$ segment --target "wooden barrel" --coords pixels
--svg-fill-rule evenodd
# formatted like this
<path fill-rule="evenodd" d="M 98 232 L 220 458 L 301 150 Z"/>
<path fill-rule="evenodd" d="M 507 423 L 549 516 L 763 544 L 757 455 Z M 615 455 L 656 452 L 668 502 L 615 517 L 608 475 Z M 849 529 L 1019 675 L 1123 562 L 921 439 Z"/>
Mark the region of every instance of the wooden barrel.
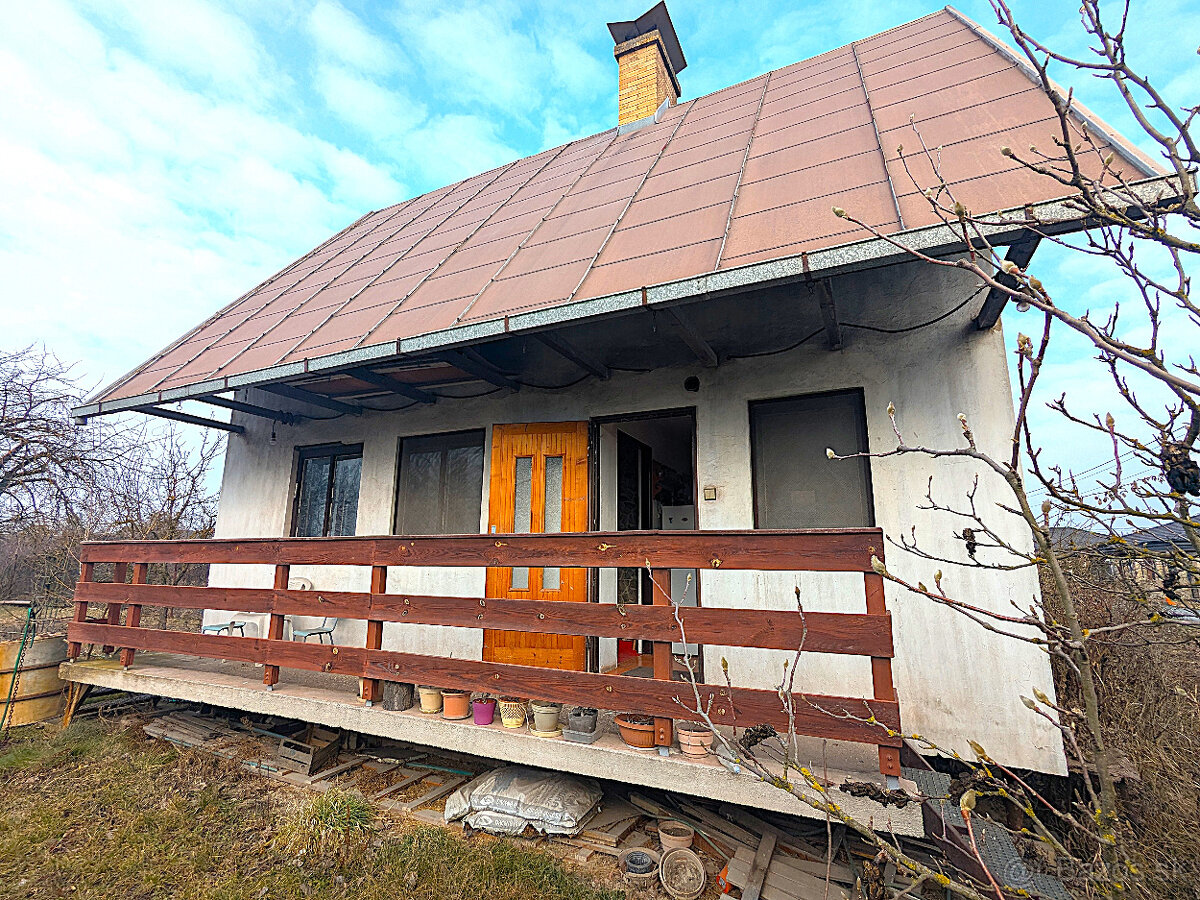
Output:
<path fill-rule="evenodd" d="M 14 727 L 56 717 L 62 714 L 65 701 L 65 683 L 58 676 L 59 665 L 67 659 L 67 644 L 63 636 L 48 636 L 36 639 L 25 647 L 12 706 L 8 713 L 7 726 Z M 21 640 L 0 641 L 0 714 L 3 714 L 5 699 L 9 696 Z"/>

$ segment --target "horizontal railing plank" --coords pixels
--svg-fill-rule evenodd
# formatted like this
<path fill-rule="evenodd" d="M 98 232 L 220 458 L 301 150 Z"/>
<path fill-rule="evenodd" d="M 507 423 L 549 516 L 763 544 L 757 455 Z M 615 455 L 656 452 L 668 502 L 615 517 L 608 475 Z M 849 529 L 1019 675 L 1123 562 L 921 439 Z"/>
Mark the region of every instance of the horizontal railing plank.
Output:
<path fill-rule="evenodd" d="M 457 660 L 392 651 L 237 637 L 220 637 L 124 626 L 71 623 L 67 638 L 73 642 L 111 645 L 138 650 L 166 652 L 379 679 L 495 693 L 616 710 L 632 710 L 644 715 L 688 718 L 695 705 L 692 686 L 686 683 L 466 660 Z M 789 714 L 776 691 L 702 684 L 701 701 L 715 723 L 745 727 L 765 722 L 785 731 L 790 721 L 798 734 L 899 747 L 899 708 L 897 702 L 794 693 L 795 709 Z"/>
<path fill-rule="evenodd" d="M 647 531 L 509 535 L 395 536 L 330 538 L 230 539 L 160 541 L 87 542 L 81 548 L 82 563 L 168 563 L 223 564 L 502 567 L 637 567 L 788 571 L 792 570 L 870 572 L 872 554 L 883 559 L 883 532 L 874 528 L 792 531 L 759 530 L 672 532 Z"/>
<path fill-rule="evenodd" d="M 329 616 L 400 623 L 498 629 L 536 633 L 661 641 L 681 641 L 680 626 L 672 607 L 525 600 L 502 598 L 466 598 L 404 594 L 116 584 L 90 582 L 77 585 L 75 602 L 122 603 L 154 607 L 222 610 L 236 613 Z M 708 607 L 678 607 L 688 642 L 720 645 L 815 652 L 887 657 L 894 655 L 890 615 L 881 615 Z"/>

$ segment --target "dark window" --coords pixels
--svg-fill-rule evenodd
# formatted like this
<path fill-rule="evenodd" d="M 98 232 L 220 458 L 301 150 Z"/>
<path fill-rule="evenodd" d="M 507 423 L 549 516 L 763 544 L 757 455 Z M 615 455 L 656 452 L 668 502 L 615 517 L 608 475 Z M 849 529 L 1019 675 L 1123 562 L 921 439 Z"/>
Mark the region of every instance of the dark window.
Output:
<path fill-rule="evenodd" d="M 343 536 L 355 534 L 362 459 L 362 445 L 339 445 L 300 449 L 297 493 L 293 532 L 294 536 L 305 537 Z"/>
<path fill-rule="evenodd" d="M 863 394 L 859 391 L 847 391 L 751 403 L 750 416 L 756 527 L 770 529 L 853 527 L 871 526 L 873 521 L 869 465 L 867 459 L 829 460 L 825 449 L 831 448 L 841 456 L 868 450 Z"/>
<path fill-rule="evenodd" d="M 484 434 L 481 430 L 406 438 L 401 441 L 395 532 L 399 534 L 478 534 L 480 529 L 484 465 Z"/>

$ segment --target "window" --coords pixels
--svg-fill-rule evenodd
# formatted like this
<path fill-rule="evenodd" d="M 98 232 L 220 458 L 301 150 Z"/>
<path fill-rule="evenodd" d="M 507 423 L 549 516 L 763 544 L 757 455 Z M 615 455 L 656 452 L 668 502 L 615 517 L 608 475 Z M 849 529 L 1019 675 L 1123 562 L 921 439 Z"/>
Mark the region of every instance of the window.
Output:
<path fill-rule="evenodd" d="M 406 438 L 401 443 L 395 526 L 394 531 L 399 534 L 471 534 L 480 532 L 484 465 L 484 431 L 471 431 Z"/>
<path fill-rule="evenodd" d="M 857 390 L 751 403 L 750 410 L 751 439 L 756 528 L 815 528 L 872 526 L 873 522 L 869 465 L 867 459 L 828 460 L 825 448 L 833 448 L 840 456 L 868 450 L 863 395 Z"/>
<path fill-rule="evenodd" d="M 300 449 L 300 454 L 293 536 L 304 537 L 344 536 L 355 534 L 362 460 L 362 445 L 338 445 Z"/>

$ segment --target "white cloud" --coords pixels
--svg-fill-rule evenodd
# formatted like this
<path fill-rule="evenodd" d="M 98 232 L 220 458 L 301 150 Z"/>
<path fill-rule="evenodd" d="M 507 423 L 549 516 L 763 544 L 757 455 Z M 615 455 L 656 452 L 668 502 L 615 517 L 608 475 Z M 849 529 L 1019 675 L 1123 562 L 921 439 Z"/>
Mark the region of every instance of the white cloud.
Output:
<path fill-rule="evenodd" d="M 105 23 L 129 35 L 145 57 L 180 73 L 205 82 L 224 93 L 249 101 L 271 95 L 281 86 L 280 77 L 252 31 L 241 19 L 204 0 L 173 0 L 169 4 L 150 0 L 85 0 L 86 4 Z"/>
<path fill-rule="evenodd" d="M 336 60 L 352 68 L 373 73 L 385 73 L 404 67 L 405 59 L 399 47 L 382 39 L 365 27 L 360 19 L 333 0 L 320 0 L 311 10 L 306 23 L 307 29 L 320 55 L 324 58 Z"/>
<path fill-rule="evenodd" d="M 372 138 L 387 139 L 399 137 L 423 121 L 426 115 L 425 106 L 410 99 L 400 91 L 386 87 L 339 66 L 323 64 L 318 67 L 313 80 L 313 85 L 328 107 L 336 116 Z"/>
<path fill-rule="evenodd" d="M 518 158 L 521 154 L 501 139 L 494 124 L 485 118 L 467 114 L 451 114 L 434 118 L 411 136 L 411 146 L 427 176 L 439 184 L 450 183 L 485 171 Z"/>
<path fill-rule="evenodd" d="M 48 0 L 35 8 L 11 3 L 0 10 L 0 77 L 12 89 L 0 129 L 0 266 L 7 275 L 0 295 L 9 346 L 42 341 L 67 359 L 82 359 L 91 382 L 110 380 L 151 355 L 270 274 L 367 211 L 408 196 L 391 171 L 238 98 L 216 96 L 202 84 L 190 89 L 125 49 L 114 48 L 104 31 L 65 5 Z"/>

